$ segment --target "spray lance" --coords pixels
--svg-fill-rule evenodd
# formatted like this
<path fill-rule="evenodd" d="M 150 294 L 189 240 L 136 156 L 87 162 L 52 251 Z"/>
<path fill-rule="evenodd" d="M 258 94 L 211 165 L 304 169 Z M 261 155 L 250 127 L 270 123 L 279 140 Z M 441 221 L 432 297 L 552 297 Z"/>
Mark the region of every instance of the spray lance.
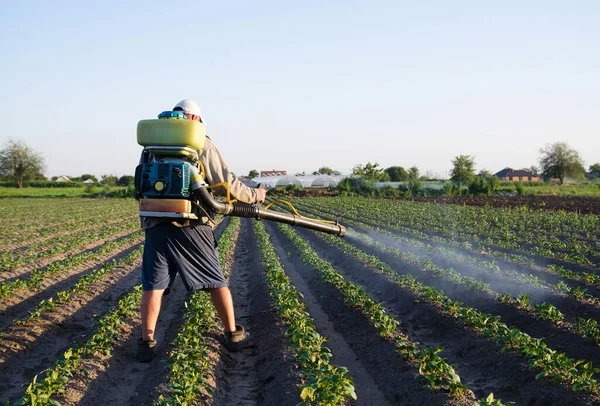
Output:
<path fill-rule="evenodd" d="M 345 227 L 336 221 L 319 220 L 301 216 L 288 201 L 277 200 L 264 207 L 253 204 L 248 204 L 231 200 L 229 186 L 226 182 L 208 186 L 204 181 L 204 169 L 197 153 L 204 148 L 206 131 L 203 124 L 194 120 L 188 120 L 184 113 L 179 111 L 166 111 L 159 114 L 158 119 L 142 120 L 137 125 L 137 142 L 144 148 L 140 162 L 135 173 L 135 183 L 136 193 L 139 200 L 139 215 L 145 217 L 191 219 L 198 219 L 194 209 L 196 200 L 205 208 L 217 214 L 274 221 L 307 228 L 343 237 L 346 233 Z M 208 188 L 225 187 L 227 202 L 222 202 L 214 199 Z M 268 209 L 275 203 L 284 203 L 291 207 L 293 214 L 280 212 Z"/>

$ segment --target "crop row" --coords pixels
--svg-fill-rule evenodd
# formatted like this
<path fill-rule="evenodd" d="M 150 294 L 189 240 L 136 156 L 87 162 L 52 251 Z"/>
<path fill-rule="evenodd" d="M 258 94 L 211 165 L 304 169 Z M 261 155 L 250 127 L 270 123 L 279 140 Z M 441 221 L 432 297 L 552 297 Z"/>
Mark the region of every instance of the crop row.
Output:
<path fill-rule="evenodd" d="M 359 310 L 369 319 L 371 324 L 377 329 L 381 337 L 392 342 L 401 356 L 407 361 L 416 365 L 420 376 L 426 387 L 436 390 L 443 389 L 455 398 L 476 405 L 496 405 L 511 404 L 512 402 L 502 403 L 500 399 L 494 399 L 493 393 L 478 401 L 474 401 L 472 391 L 463 383 L 453 367 L 438 355 L 443 349 L 439 347 L 434 349 L 427 347 L 419 349 L 417 344 L 398 330 L 399 322 L 386 314 L 384 307 L 379 303 L 370 298 L 368 294 L 359 286 L 348 281 L 328 262 L 320 258 L 310 245 L 288 226 L 280 224 L 279 229 L 286 235 L 299 251 L 304 261 L 319 272 L 325 281 L 333 285 L 341 293 L 346 304 Z"/>
<path fill-rule="evenodd" d="M 447 297 L 443 292 L 419 282 L 412 276 L 405 274 L 400 275 L 388 265 L 380 260 L 375 255 L 370 255 L 350 244 L 337 238 L 327 235 L 322 236 L 327 242 L 340 248 L 343 252 L 356 258 L 363 262 L 376 272 L 385 275 L 398 285 L 411 291 L 420 299 L 438 306 L 442 309 L 445 314 L 454 318 L 461 324 L 471 328 L 482 336 L 491 338 L 504 350 L 512 350 L 518 355 L 527 359 L 531 368 L 541 370 L 537 378 L 548 376 L 554 380 L 571 385 L 574 390 L 582 390 L 597 395 L 600 389 L 597 381 L 592 377 L 600 370 L 593 367 L 591 362 L 570 359 L 565 354 L 549 348 L 542 339 L 533 338 L 514 327 L 510 327 L 500 321 L 499 317 L 486 314 Z"/>
<path fill-rule="evenodd" d="M 401 226 L 395 224 L 386 217 L 378 217 L 366 216 L 363 214 L 353 214 L 348 210 L 340 210 L 342 209 L 327 206 L 324 202 L 311 199 L 294 200 L 299 207 L 303 207 L 334 216 L 338 216 L 343 213 L 343 221 L 356 221 L 365 224 L 376 224 L 414 237 L 420 239 L 433 242 L 445 244 L 461 249 L 471 251 L 475 251 L 481 255 L 488 255 L 492 257 L 499 258 L 507 262 L 531 267 L 535 265 L 534 261 L 522 255 L 508 253 L 492 249 L 480 243 L 474 243 L 467 241 L 460 241 L 450 238 L 437 235 L 426 234 L 420 230 Z"/>
<path fill-rule="evenodd" d="M 16 291 L 23 289 L 36 289 L 40 287 L 45 279 L 52 275 L 58 274 L 66 271 L 76 266 L 99 259 L 123 246 L 127 245 L 140 238 L 142 232 L 138 230 L 133 232 L 132 236 L 115 241 L 105 241 L 97 250 L 71 254 L 67 254 L 64 258 L 53 262 L 49 264 L 45 268 L 38 268 L 33 270 L 27 277 L 16 279 L 0 284 L 0 297 L 5 298 L 14 295 Z"/>
<path fill-rule="evenodd" d="M 535 275 L 523 273 L 500 267 L 494 260 L 488 261 L 480 259 L 483 254 L 479 250 L 477 256 L 465 255 L 439 245 L 432 246 L 415 238 L 408 238 L 386 230 L 390 226 L 384 219 L 372 220 L 370 221 L 385 228 L 379 227 L 362 221 L 363 219 L 352 216 L 346 216 L 346 221 L 359 227 L 372 230 L 390 237 L 402 243 L 411 245 L 417 248 L 426 250 L 433 255 L 438 255 L 444 258 L 448 258 L 474 266 L 483 271 L 504 276 L 519 282 L 528 284 L 532 286 L 549 289 L 558 294 L 567 294 L 579 301 L 588 302 L 600 306 L 599 300 L 578 287 L 571 288 L 562 281 L 555 284 L 549 283 Z M 541 271 L 551 275 L 563 277 L 573 280 L 580 281 L 586 284 L 596 286 L 600 283 L 600 277 L 593 273 L 583 271 L 579 273 L 568 271 L 564 267 L 550 264 L 546 267 L 537 267 Z M 500 257 L 508 262 L 516 262 L 522 265 L 526 262 L 516 258 L 513 256 L 507 257 L 507 254 L 492 251 L 488 249 L 487 254 Z M 464 249 L 468 249 L 469 247 L 444 238 L 436 237 L 430 237 L 430 241 L 439 242 Z M 417 232 L 410 233 L 420 238 L 428 238 Z M 320 212 L 333 213 L 319 207 Z M 527 261 L 528 266 L 533 266 L 532 261 Z M 406 232 L 405 228 L 400 230 L 402 232 Z"/>
<path fill-rule="evenodd" d="M 121 333 L 120 325 L 123 323 L 123 319 L 133 317 L 137 312 L 142 293 L 141 286 L 137 285 L 132 291 L 121 298 L 115 307 L 98 320 L 92 336 L 88 341 L 70 348 L 63 353 L 62 357 L 53 364 L 45 373 L 44 379 L 38 382 L 39 373 L 28 386 L 23 397 L 18 401 L 16 405 L 60 405 L 57 401 L 51 399 L 51 396 L 65 393 L 67 384 L 70 378 L 83 368 L 85 359 L 97 353 L 105 355 L 110 354 Z"/>
<path fill-rule="evenodd" d="M 46 220 L 42 220 L 38 218 L 36 213 L 35 221 L 32 221 L 32 216 L 31 212 L 36 210 L 29 210 L 29 219 L 21 223 L 14 221 L 14 218 L 8 217 L 11 221 L 1 225 L 2 231 L 2 238 L 5 244 L 12 244 L 23 243 L 29 240 L 46 238 L 57 233 L 61 233 L 79 229 L 83 227 L 102 225 L 107 219 L 119 219 L 136 215 L 134 203 L 128 200 L 114 199 L 108 199 L 111 201 L 100 202 L 91 206 L 82 204 L 73 204 L 76 208 L 81 205 L 85 208 L 76 212 L 70 212 L 68 207 L 61 206 L 54 203 L 55 212 L 48 215 Z M 29 208 L 29 203 L 23 207 Z M 42 211 L 42 213 L 49 209 L 45 208 Z"/>
<path fill-rule="evenodd" d="M 408 262 L 421 267 L 421 269 L 429 271 L 447 280 L 461 284 L 472 290 L 477 290 L 492 296 L 502 303 L 510 304 L 519 309 L 524 310 L 541 320 L 549 321 L 558 327 L 567 329 L 578 335 L 588 338 L 595 342 L 600 343 L 600 333 L 596 320 L 579 317 L 571 323 L 565 322 L 563 314 L 552 304 L 545 303 L 530 305 L 528 296 L 524 293 L 520 298 L 514 298 L 509 294 L 502 294 L 493 291 L 488 284 L 476 278 L 463 276 L 458 272 L 450 268 L 437 266 L 434 260 L 420 258 L 416 255 L 401 251 L 397 248 L 386 246 L 361 233 L 353 235 L 365 242 Z M 554 292 L 558 295 L 567 295 L 572 298 L 583 303 L 590 303 L 600 306 L 600 300 L 577 287 L 573 289 L 562 282 L 555 284 L 548 283 L 535 276 L 523 274 L 516 271 L 500 268 L 493 262 L 483 261 L 468 255 L 464 255 L 440 246 L 431 246 L 418 240 L 406 238 L 371 225 L 352 220 L 350 223 L 388 236 L 400 242 L 419 248 L 420 252 L 428 252 L 446 260 L 450 259 L 470 264 L 485 272 L 507 276 L 522 283 L 527 283 L 533 286 L 546 288 Z M 565 272 L 564 268 L 550 265 L 549 269 Z"/>
<path fill-rule="evenodd" d="M 46 224 L 51 222 L 57 224 L 74 218 L 83 217 L 93 218 L 96 213 L 113 213 L 122 212 L 124 207 L 130 208 L 135 206 L 134 202 L 116 199 L 91 200 L 89 199 L 71 199 L 67 201 L 54 199 L 28 199 L 27 204 L 23 204 L 23 200 L 17 199 L 5 199 L 0 206 L 0 226 L 10 229 L 17 228 L 32 227 L 35 225 Z M 16 205 L 10 207 L 11 203 Z"/>
<path fill-rule="evenodd" d="M 514 297 L 509 294 L 503 294 L 493 291 L 488 284 L 476 278 L 463 276 L 458 272 L 451 268 L 438 266 L 430 260 L 420 258 L 413 254 L 403 252 L 394 247 L 386 246 L 365 235 L 357 234 L 356 238 L 415 266 L 419 267 L 421 271 L 430 272 L 448 281 L 465 286 L 468 289 L 481 292 L 488 295 L 501 303 L 511 305 L 516 309 L 526 312 L 537 319 L 546 321 L 561 329 L 565 329 L 583 337 L 587 338 L 596 343 L 600 343 L 600 332 L 596 321 L 592 319 L 586 319 L 579 317 L 572 323 L 566 321 L 563 313 L 553 305 L 548 303 L 530 304 L 530 297 L 525 293 L 518 297 Z"/>
<path fill-rule="evenodd" d="M 0 252 L 0 257 L 7 255 L 11 255 L 13 257 L 24 256 L 22 255 L 28 251 L 33 252 L 38 252 L 57 243 L 66 241 L 70 238 L 86 231 L 118 223 L 123 222 L 124 218 L 120 217 L 109 221 L 98 221 L 93 222 L 89 221 L 83 221 L 72 228 L 74 229 L 61 231 L 57 230 L 44 236 L 39 236 L 22 242 L 18 244 L 11 245 L 8 249 Z"/>
<path fill-rule="evenodd" d="M 38 318 L 44 313 L 52 311 L 58 306 L 64 305 L 70 302 L 75 295 L 85 293 L 92 284 L 100 280 L 106 275 L 117 269 L 118 267 L 130 265 L 140 258 L 143 252 L 143 246 L 141 245 L 126 256 L 117 260 L 114 259 L 107 262 L 101 267 L 88 274 L 82 276 L 68 289 L 58 292 L 52 297 L 48 299 L 40 301 L 26 319 L 16 320 L 12 324 L 19 325 L 24 325 Z M 136 235 L 127 239 L 131 243 L 139 240 L 140 236 Z"/>
<path fill-rule="evenodd" d="M 289 348 L 299 366 L 299 373 L 304 383 L 299 387 L 301 400 L 309 404 L 322 404 L 335 405 L 344 404 L 351 398 L 356 399 L 354 384 L 346 368 L 335 366 L 330 363 L 331 353 L 330 349 L 324 346 L 327 339 L 319 334 L 316 329 L 314 320 L 305 309 L 305 304 L 300 300 L 301 295 L 285 273 L 262 222 L 255 222 L 255 228 L 262 264 L 266 272 L 267 283 L 270 295 L 274 304 L 275 311 L 286 327 L 286 333 L 290 341 Z"/>
<path fill-rule="evenodd" d="M 592 267 L 596 266 L 592 258 L 600 256 L 600 247 L 596 240 L 600 229 L 597 216 L 587 215 L 567 216 L 567 221 L 572 221 L 568 229 L 572 231 L 559 238 L 554 235 L 556 217 L 564 218 L 564 214 L 530 212 L 523 210 L 426 204 L 396 201 L 375 201 L 367 199 L 345 198 L 326 199 L 310 199 L 318 202 L 319 206 L 334 207 L 345 212 L 371 219 L 385 219 L 391 224 L 418 230 L 428 230 L 428 234 L 437 233 L 451 238 L 464 240 L 563 260 Z M 586 239 L 573 238 L 582 217 L 588 219 L 583 223 L 589 225 L 586 231 Z M 529 216 L 534 216 L 537 221 L 533 221 Z"/>
<path fill-rule="evenodd" d="M 169 356 L 168 366 L 170 371 L 166 395 L 161 395 L 155 405 L 180 405 L 193 404 L 199 395 L 204 394 L 212 395 L 212 388 L 209 383 L 210 374 L 212 369 L 209 357 L 209 349 L 204 336 L 211 331 L 218 322 L 218 318 L 208 293 L 203 291 L 195 291 L 185 306 L 184 322 L 172 344 L 173 348 Z M 219 259 L 222 268 L 227 275 L 228 271 L 225 265 L 225 260 L 228 255 L 232 255 L 236 242 L 234 236 L 240 225 L 239 218 L 233 217 L 219 238 Z"/>
<path fill-rule="evenodd" d="M 22 250 L 0 253 L 0 271 L 9 271 L 21 266 L 27 265 L 41 259 L 47 258 L 65 252 L 76 249 L 82 246 L 111 236 L 123 230 L 134 228 L 137 224 L 139 227 L 139 219 L 131 219 L 131 218 L 114 223 L 80 231 L 73 234 L 53 238 L 51 242 L 42 242 L 38 244 L 33 244 Z"/>

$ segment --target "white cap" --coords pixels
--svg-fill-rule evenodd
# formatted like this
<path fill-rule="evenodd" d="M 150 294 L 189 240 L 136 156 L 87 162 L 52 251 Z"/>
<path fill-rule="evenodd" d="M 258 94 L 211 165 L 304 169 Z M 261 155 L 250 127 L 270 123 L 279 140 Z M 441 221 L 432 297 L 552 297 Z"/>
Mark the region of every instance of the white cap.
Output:
<path fill-rule="evenodd" d="M 200 108 L 196 102 L 190 99 L 185 99 L 176 104 L 174 108 L 180 108 L 182 109 L 184 113 L 189 114 L 200 116 L 203 123 L 206 124 L 206 123 L 202 114 Z"/>

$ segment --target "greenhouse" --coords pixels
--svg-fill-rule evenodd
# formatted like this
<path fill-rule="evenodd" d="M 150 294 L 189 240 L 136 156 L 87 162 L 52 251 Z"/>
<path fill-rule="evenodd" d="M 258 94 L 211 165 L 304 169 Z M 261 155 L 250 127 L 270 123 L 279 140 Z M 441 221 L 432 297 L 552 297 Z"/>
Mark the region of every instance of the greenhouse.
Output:
<path fill-rule="evenodd" d="M 252 181 L 258 184 L 261 184 L 267 187 L 285 186 L 293 184 L 303 187 L 336 187 L 341 180 L 348 175 L 309 175 L 303 176 L 281 175 L 276 175 L 274 176 L 261 176 L 253 178 Z"/>
<path fill-rule="evenodd" d="M 337 186 L 338 182 L 335 178 L 329 175 L 309 175 L 305 176 L 299 176 L 298 178 L 302 183 L 302 187 L 326 187 L 333 186 L 333 187 Z"/>
<path fill-rule="evenodd" d="M 261 184 L 268 188 L 271 187 L 292 185 L 297 185 L 302 187 L 303 185 L 301 181 L 298 177 L 291 175 L 283 175 L 279 176 L 261 176 L 253 178 L 252 181 L 256 182 L 257 184 Z"/>

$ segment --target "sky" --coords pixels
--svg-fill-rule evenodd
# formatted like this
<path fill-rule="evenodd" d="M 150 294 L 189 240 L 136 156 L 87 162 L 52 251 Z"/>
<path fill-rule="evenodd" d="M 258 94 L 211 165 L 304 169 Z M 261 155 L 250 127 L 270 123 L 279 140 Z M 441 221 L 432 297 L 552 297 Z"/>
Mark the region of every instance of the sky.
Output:
<path fill-rule="evenodd" d="M 498 171 L 508 166 L 517 169 L 539 164 L 540 148 L 556 142 L 566 142 L 582 156 L 586 168 L 600 160 L 600 3 L 596 1 L 400 1 L 202 1 L 186 2 L 130 1 L 40 1 L 0 3 L 0 146 L 5 146 L 9 139 L 22 141 L 45 157 L 46 176 L 133 175 L 142 147 L 136 143 L 136 123 L 170 109 L 181 99 L 192 98 L 200 105 L 207 124 L 207 132 L 221 152 L 230 169 L 239 176 L 254 170 L 314 171 L 324 166 L 349 174 L 355 165 L 370 162 L 388 166 L 418 167 L 421 173 L 446 178 L 456 155 L 472 155 L 476 170 Z"/>

